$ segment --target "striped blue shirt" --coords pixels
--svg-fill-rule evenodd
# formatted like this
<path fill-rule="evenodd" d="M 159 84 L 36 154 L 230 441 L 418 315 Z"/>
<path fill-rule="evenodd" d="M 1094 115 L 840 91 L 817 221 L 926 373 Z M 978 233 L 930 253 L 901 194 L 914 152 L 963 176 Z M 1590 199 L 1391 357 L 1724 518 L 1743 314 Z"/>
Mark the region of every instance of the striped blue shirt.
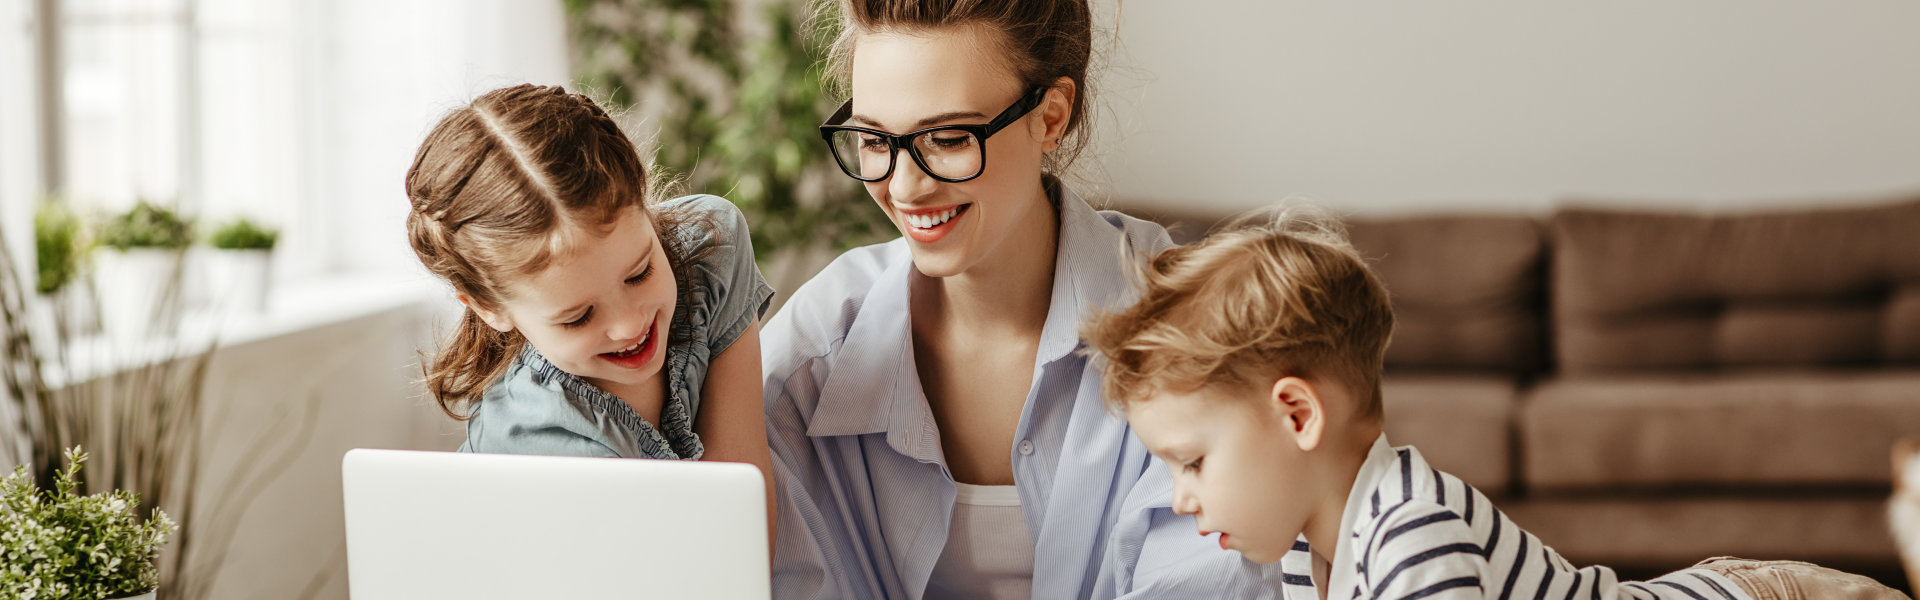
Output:
<path fill-rule="evenodd" d="M 957 488 L 944 461 L 940 437 L 913 363 L 907 293 L 913 262 L 903 240 L 848 251 L 797 292 L 762 332 L 768 431 L 780 501 L 773 584 L 775 599 L 920 599 L 948 536 Z M 1170 472 L 1132 436 L 1126 422 L 1103 409 L 1099 374 L 1081 354 L 1077 326 L 1094 309 L 1132 300 L 1122 248 L 1144 257 L 1171 245 L 1163 227 L 1117 213 L 1097 211 L 1063 188 L 1057 201 L 1060 227 L 1051 302 L 1039 343 L 1032 383 L 1009 451 L 1016 485 L 1035 547 L 1032 592 L 1034 598 L 1203 597 L 1280 598 L 1280 568 L 1256 565 L 1200 536 L 1191 517 L 1172 514 Z M 1289 599 L 1311 600 L 1312 588 L 1293 586 Z"/>
<path fill-rule="evenodd" d="M 1743 589 L 1715 572 L 1697 569 L 1683 570 L 1643 582 L 1621 582 L 1607 566 L 1575 567 L 1530 533 L 1516 526 L 1482 494 L 1454 476 L 1432 468 L 1414 447 L 1391 448 L 1383 435 L 1373 445 L 1350 494 L 1342 519 L 1341 537 L 1331 563 L 1330 599 L 1358 598 L 1399 600 L 1464 598 L 1601 600 L 1630 599 L 1751 600 Z"/>

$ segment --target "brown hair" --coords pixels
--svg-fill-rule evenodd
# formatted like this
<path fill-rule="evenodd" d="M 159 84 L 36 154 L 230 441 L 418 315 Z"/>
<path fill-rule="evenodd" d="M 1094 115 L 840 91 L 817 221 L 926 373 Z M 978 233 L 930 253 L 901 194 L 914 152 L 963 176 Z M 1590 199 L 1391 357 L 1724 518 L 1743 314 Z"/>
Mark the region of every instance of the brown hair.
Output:
<path fill-rule="evenodd" d="M 1312 209 L 1297 207 L 1258 213 L 1239 220 L 1195 244 L 1166 250 L 1139 267 L 1142 296 L 1130 308 L 1093 317 L 1081 332 L 1092 350 L 1104 358 L 1103 386 L 1108 405 L 1118 412 L 1158 391 L 1189 391 L 1213 384 L 1254 385 L 1291 375 L 1346 384 L 1360 402 L 1359 417 L 1382 414 L 1379 385 L 1384 355 L 1394 323 L 1386 288 L 1346 239 L 1341 223 Z"/>
<path fill-rule="evenodd" d="M 817 19 L 837 30 L 829 56 L 830 71 L 841 88 L 850 88 L 851 66 L 859 35 L 876 32 L 920 32 L 972 26 L 976 31 L 997 33 L 994 40 L 1006 65 L 1020 79 L 1023 93 L 1039 86 L 1052 86 L 1059 77 L 1068 77 L 1075 85 L 1071 114 L 1058 149 L 1042 158 L 1045 171 L 1057 174 L 1070 166 L 1087 144 L 1086 114 L 1091 89 L 1087 78 L 1091 61 L 1092 19 L 1087 0 L 826 0 L 817 7 Z"/>
<path fill-rule="evenodd" d="M 688 240 L 674 234 L 693 215 L 647 207 L 649 181 L 639 154 L 611 117 L 589 98 L 554 87 L 525 84 L 491 91 L 443 117 L 423 141 L 405 178 L 411 209 L 405 220 L 409 242 L 422 264 L 474 304 L 494 311 L 501 307 L 509 277 L 537 274 L 558 258 L 591 243 L 578 234 L 605 231 L 629 208 L 649 213 L 675 271 L 695 257 L 686 256 Z M 526 344 L 518 332 L 495 331 L 468 307 L 451 338 L 424 368 L 427 388 L 448 415 L 460 420 L 469 418 L 469 407 L 504 373 Z"/>

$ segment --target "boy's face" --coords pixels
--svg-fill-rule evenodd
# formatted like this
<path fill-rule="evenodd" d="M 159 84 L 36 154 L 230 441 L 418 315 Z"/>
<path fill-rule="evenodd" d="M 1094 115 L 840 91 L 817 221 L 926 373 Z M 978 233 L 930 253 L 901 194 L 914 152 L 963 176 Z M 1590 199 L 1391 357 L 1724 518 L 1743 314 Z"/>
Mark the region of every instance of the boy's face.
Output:
<path fill-rule="evenodd" d="M 1188 393 L 1159 392 L 1129 407 L 1128 421 L 1148 449 L 1171 469 L 1175 488 L 1172 505 L 1176 514 L 1194 514 L 1201 536 L 1219 531 L 1221 547 L 1240 551 L 1248 560 L 1272 564 L 1286 554 L 1305 527 L 1316 496 L 1309 485 L 1307 456 L 1290 429 L 1294 417 L 1279 407 L 1258 387 L 1207 386 Z"/>

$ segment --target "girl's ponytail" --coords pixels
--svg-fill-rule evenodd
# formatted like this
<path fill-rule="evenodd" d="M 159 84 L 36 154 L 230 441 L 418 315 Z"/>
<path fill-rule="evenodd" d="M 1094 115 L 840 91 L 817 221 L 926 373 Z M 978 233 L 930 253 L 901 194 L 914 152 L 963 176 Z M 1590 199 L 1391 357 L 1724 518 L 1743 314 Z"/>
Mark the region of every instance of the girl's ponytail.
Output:
<path fill-rule="evenodd" d="M 454 419 L 463 421 L 471 418 L 471 405 L 477 402 L 491 384 L 502 376 L 522 350 L 525 341 L 517 332 L 499 332 L 486 323 L 470 307 L 465 311 L 452 337 L 432 359 L 422 361 L 427 389 L 445 413 Z"/>

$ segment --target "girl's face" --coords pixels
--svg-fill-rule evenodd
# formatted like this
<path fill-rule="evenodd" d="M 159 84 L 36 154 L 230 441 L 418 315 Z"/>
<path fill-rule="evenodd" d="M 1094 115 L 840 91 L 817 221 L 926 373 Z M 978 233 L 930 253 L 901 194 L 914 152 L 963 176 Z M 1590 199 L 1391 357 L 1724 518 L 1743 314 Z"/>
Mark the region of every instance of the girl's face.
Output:
<path fill-rule="evenodd" d="M 1170 467 L 1175 488 L 1171 506 L 1176 513 L 1194 515 L 1201 535 L 1219 534 L 1221 548 L 1240 551 L 1249 560 L 1269 565 L 1284 556 L 1305 528 L 1314 507 L 1314 485 L 1307 452 L 1298 447 L 1280 415 L 1272 411 L 1258 392 L 1233 392 L 1230 387 L 1217 385 L 1186 393 L 1158 393 L 1129 407 L 1127 417 L 1132 429 L 1146 447 Z"/>
<path fill-rule="evenodd" d="M 1042 153 L 1056 146 L 1070 110 L 1066 92 L 1054 89 L 1040 106 L 984 141 L 986 159 L 981 176 L 961 183 L 942 182 L 928 176 L 903 149 L 896 152 L 894 171 L 888 179 L 866 183 L 867 190 L 908 241 L 917 270 L 932 277 L 954 276 L 996 256 L 1012 240 L 1053 234 L 1051 209 L 1039 187 Z M 987 123 L 1029 92 L 1003 64 L 996 33 L 971 26 L 928 31 L 867 33 L 858 38 L 851 73 L 853 113 L 847 123 L 898 135 L 940 125 Z"/>
<path fill-rule="evenodd" d="M 623 213 L 610 231 L 573 231 L 584 240 L 579 250 L 560 257 L 540 273 L 510 282 L 500 312 L 474 308 L 484 321 L 500 331 L 516 330 L 556 367 L 607 390 L 640 386 L 649 382 L 661 371 L 668 330 L 678 298 L 676 284 L 666 254 L 648 216 L 636 207 Z"/>

